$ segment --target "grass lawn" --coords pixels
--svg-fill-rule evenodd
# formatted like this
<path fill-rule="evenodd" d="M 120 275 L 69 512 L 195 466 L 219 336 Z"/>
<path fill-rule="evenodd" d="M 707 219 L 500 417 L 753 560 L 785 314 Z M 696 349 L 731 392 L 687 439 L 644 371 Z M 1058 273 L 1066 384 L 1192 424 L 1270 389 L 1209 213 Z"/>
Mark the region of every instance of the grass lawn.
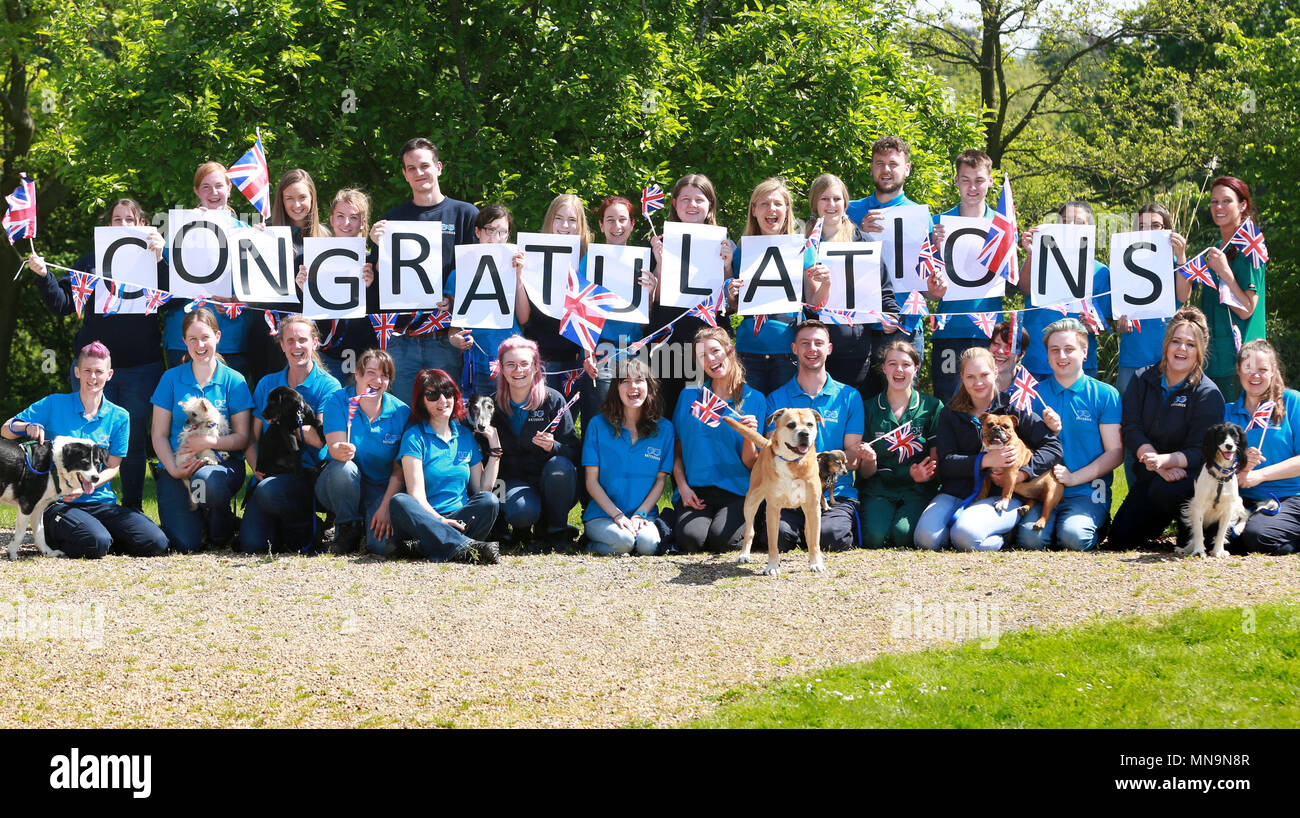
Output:
<path fill-rule="evenodd" d="M 695 726 L 733 728 L 774 727 L 875 728 L 879 727 L 1196 728 L 1259 727 L 1300 727 L 1300 661 L 1300 640 L 1300 608 L 1289 604 L 1270 604 L 1246 609 L 1187 610 L 1168 617 L 1104 621 L 1048 633 L 1029 630 L 1003 635 L 990 650 L 973 641 L 960 647 L 881 657 L 869 663 L 828 668 L 737 699 Z"/>

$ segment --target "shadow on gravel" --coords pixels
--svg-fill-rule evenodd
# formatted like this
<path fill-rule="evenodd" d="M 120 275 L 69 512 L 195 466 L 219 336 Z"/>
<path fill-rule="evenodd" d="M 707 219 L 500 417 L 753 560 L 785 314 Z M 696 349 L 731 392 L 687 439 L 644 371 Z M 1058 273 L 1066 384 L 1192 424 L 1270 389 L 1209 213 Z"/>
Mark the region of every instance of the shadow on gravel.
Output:
<path fill-rule="evenodd" d="M 1150 564 L 1182 561 L 1188 559 L 1170 552 L 1149 552 L 1147 553 L 1141 553 L 1137 556 L 1130 558 L 1121 558 L 1120 562 L 1126 562 L 1144 564 Z"/>
<path fill-rule="evenodd" d="M 668 582 L 671 584 L 698 585 L 710 585 L 721 579 L 740 577 L 754 577 L 760 579 L 764 578 L 762 571 L 765 561 L 741 565 L 734 562 L 734 558 L 718 557 L 706 562 L 684 562 L 676 564 L 680 573 Z"/>

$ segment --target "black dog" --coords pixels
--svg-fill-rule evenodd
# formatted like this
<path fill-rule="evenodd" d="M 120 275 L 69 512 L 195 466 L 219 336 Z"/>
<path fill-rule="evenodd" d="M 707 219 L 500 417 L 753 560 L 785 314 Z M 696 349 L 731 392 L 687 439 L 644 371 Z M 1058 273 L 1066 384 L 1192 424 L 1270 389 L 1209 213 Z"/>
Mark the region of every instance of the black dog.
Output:
<path fill-rule="evenodd" d="M 302 467 L 301 455 L 304 444 L 301 438 L 301 426 L 307 426 L 314 429 L 324 439 L 323 429 L 315 413 L 297 391 L 287 386 L 274 388 L 268 397 L 263 416 L 265 424 L 258 442 L 257 470 L 266 476 L 301 473 Z"/>

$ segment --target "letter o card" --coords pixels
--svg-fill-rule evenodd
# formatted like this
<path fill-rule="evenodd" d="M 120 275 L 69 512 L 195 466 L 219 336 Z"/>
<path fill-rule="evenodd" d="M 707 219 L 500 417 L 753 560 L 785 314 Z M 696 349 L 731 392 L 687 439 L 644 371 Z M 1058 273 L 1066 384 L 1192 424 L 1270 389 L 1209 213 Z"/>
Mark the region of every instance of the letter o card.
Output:
<path fill-rule="evenodd" d="M 992 223 L 991 219 L 943 215 L 939 222 L 945 229 L 944 247 L 940 249 L 943 255 L 948 287 L 943 302 L 999 297 L 1004 296 L 1006 280 L 985 268 L 978 258 Z"/>

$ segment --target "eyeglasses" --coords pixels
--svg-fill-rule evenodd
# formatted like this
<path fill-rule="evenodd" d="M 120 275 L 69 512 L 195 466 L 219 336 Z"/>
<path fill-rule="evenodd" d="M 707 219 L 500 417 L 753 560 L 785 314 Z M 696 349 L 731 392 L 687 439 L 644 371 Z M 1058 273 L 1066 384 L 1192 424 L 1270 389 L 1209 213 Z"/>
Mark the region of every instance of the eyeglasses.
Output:
<path fill-rule="evenodd" d="M 487 235 L 494 238 L 508 238 L 510 232 L 508 228 L 477 228 Z"/>
<path fill-rule="evenodd" d="M 441 389 L 426 390 L 424 393 L 424 399 L 430 401 L 434 401 L 444 397 L 453 400 L 457 397 L 457 391 L 452 387 L 445 387 Z"/>

